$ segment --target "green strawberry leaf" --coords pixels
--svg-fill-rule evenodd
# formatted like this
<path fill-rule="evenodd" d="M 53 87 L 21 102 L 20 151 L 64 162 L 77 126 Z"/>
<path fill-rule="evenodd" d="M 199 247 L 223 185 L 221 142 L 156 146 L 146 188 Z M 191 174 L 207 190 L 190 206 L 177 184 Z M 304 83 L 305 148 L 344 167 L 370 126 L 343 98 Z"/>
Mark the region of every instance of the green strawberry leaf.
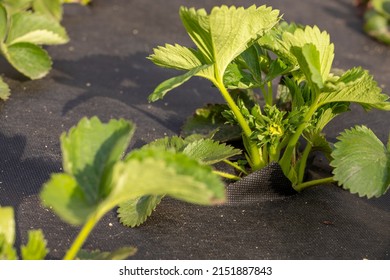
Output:
<path fill-rule="evenodd" d="M 381 93 L 382 91 L 380 87 L 378 87 L 376 82 L 368 72 L 360 67 L 355 67 L 345 72 L 339 79 L 334 82 L 328 82 L 320 96 L 319 101 L 319 106 L 329 103 L 344 102 L 352 102 L 357 103 L 368 109 L 371 108 L 375 108 L 385 110 L 390 110 L 390 103 L 388 102 L 389 96 Z"/>
<path fill-rule="evenodd" d="M 242 154 L 241 150 L 233 148 L 233 147 L 228 145 L 219 143 L 210 139 L 201 139 L 188 144 L 183 151 L 184 154 L 199 161 L 204 164 L 211 165 L 219 162 L 234 156 Z"/>
<path fill-rule="evenodd" d="M 296 57 L 301 70 L 304 74 L 309 83 L 315 88 L 318 90 L 323 88 L 324 82 L 321 73 L 320 54 L 315 45 L 311 43 L 310 44 L 306 44 L 301 47 L 291 47 L 291 51 Z"/>
<path fill-rule="evenodd" d="M 28 242 L 27 245 L 21 247 L 21 254 L 23 259 L 26 260 L 44 260 L 48 252 L 48 250 L 46 246 L 47 242 L 44 237 L 43 232 L 40 230 L 34 230 L 29 232 Z"/>
<path fill-rule="evenodd" d="M 360 196 L 366 196 L 369 198 L 382 196 L 390 188 L 390 152 L 386 147 L 375 135 L 371 130 L 364 126 L 357 126 L 349 130 L 344 131 L 338 139 L 340 141 L 335 144 L 335 148 L 332 154 L 333 160 L 330 164 L 334 168 L 333 172 L 335 180 L 346 189 L 352 193 L 356 193 Z"/>
<path fill-rule="evenodd" d="M 122 224 L 129 227 L 134 227 L 138 226 L 144 222 L 152 213 L 158 204 L 160 203 L 163 196 L 159 195 L 147 195 L 135 199 L 129 200 L 123 203 L 119 204 L 118 212 L 118 216 Z"/>
<path fill-rule="evenodd" d="M 44 184 L 40 194 L 41 200 L 43 205 L 50 208 L 62 219 L 68 223 L 74 225 L 80 225 L 84 223 L 92 213 L 96 210 L 97 206 L 88 202 L 82 188 L 77 183 L 74 177 L 64 173 L 59 174 L 53 174 L 50 180 Z"/>
<path fill-rule="evenodd" d="M 7 47 L 3 46 L 3 52 L 7 59 L 12 65 L 15 69 L 31 79 L 39 79 L 47 75 L 51 68 L 52 63 L 51 59 L 46 51 L 40 47 L 30 43 L 16 43 Z"/>
<path fill-rule="evenodd" d="M 134 131 L 134 125 L 130 122 L 123 120 L 112 120 L 106 124 L 101 123 L 97 116 L 90 119 L 84 118 L 66 134 L 61 135 L 61 145 L 63 156 L 63 163 L 64 171 L 74 176 L 79 186 L 84 192 L 86 201 L 92 205 L 96 203 L 110 191 L 106 189 L 107 185 L 106 178 L 113 164 L 120 159 L 127 148 Z"/>
<path fill-rule="evenodd" d="M 180 15 L 183 25 L 199 50 L 195 50 L 176 45 L 168 45 L 154 49 L 154 53 L 149 57 L 156 65 L 183 70 L 189 71 L 181 76 L 173 78 L 159 85 L 155 91 L 148 99 L 154 101 L 161 98 L 169 91 L 185 82 L 194 75 L 206 78 L 214 83 L 223 81 L 223 77 L 228 66 L 233 60 L 252 45 L 257 39 L 263 35 L 278 22 L 279 11 L 269 8 L 265 6 L 257 7 L 253 5 L 247 9 L 241 8 L 223 6 L 213 8 L 209 16 L 204 9 L 196 10 L 193 8 L 180 7 Z"/>
<path fill-rule="evenodd" d="M 0 42 L 3 42 L 7 32 L 8 26 L 8 18 L 7 11 L 4 6 L 0 3 Z"/>
<path fill-rule="evenodd" d="M 7 38 L 6 43 L 8 45 L 12 45 L 16 43 L 25 42 L 42 45 L 42 44 L 49 45 L 63 44 L 68 42 L 69 40 L 68 36 L 65 29 L 60 25 L 60 23 L 52 18 L 40 13 L 22 12 L 13 15 L 11 19 L 11 25 L 9 29 Z"/>
<path fill-rule="evenodd" d="M 52 18 L 57 21 L 61 21 L 62 17 L 62 13 L 63 13 L 61 0 L 35 0 L 33 3 L 33 7 L 34 11 L 45 15 Z"/>

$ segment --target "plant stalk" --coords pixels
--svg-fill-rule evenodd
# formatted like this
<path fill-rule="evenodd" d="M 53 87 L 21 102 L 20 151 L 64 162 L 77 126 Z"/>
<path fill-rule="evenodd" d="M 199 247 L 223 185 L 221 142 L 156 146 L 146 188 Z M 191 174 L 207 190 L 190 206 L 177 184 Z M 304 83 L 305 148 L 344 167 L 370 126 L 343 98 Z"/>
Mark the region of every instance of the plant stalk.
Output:
<path fill-rule="evenodd" d="M 230 108 L 234 114 L 243 132 L 243 135 L 246 139 L 246 143 L 248 143 L 249 147 L 247 147 L 249 155 L 251 160 L 252 166 L 251 166 L 253 170 L 257 170 L 265 166 L 264 162 L 262 162 L 259 151 L 257 147 L 256 143 L 250 140 L 250 138 L 252 131 L 249 126 L 244 117 L 241 113 L 240 110 L 231 96 L 224 85 L 222 81 L 214 81 L 215 86 L 219 89 L 222 95 Z"/>
<path fill-rule="evenodd" d="M 295 186 L 294 187 L 295 190 L 299 192 L 307 188 L 323 184 L 327 184 L 336 182 L 333 177 L 327 177 L 329 178 L 325 178 L 314 180 L 299 184 Z"/>
<path fill-rule="evenodd" d="M 225 178 L 233 180 L 237 180 L 236 181 L 241 179 L 241 178 L 235 175 L 229 173 L 213 170 L 213 173 L 222 177 Z"/>
<path fill-rule="evenodd" d="M 302 122 L 290 139 L 279 163 L 284 173 L 284 174 L 288 174 L 290 169 L 292 155 L 298 142 L 300 137 L 307 125 L 311 118 L 318 108 L 316 102 L 314 102 L 314 105 L 312 105 L 307 113 L 304 118 Z"/>
<path fill-rule="evenodd" d="M 64 257 L 64 260 L 74 260 L 82 246 L 93 229 L 102 216 L 97 213 L 96 213 L 90 217 L 84 225 L 76 238 L 69 249 Z"/>

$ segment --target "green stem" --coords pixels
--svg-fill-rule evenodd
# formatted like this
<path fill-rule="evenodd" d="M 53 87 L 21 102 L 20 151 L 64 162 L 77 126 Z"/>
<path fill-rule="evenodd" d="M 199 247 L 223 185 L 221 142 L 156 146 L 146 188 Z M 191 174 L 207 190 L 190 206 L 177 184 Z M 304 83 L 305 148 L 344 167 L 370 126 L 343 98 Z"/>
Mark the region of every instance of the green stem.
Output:
<path fill-rule="evenodd" d="M 273 97 L 272 82 L 270 81 L 268 82 L 267 83 L 267 88 L 266 92 L 264 92 L 265 97 L 265 101 L 267 105 L 272 106 L 273 104 Z"/>
<path fill-rule="evenodd" d="M 334 178 L 332 177 L 327 177 L 329 178 L 325 178 L 314 180 L 299 184 L 295 186 L 294 187 L 295 190 L 299 192 L 309 187 L 311 187 L 323 184 L 327 184 L 335 182 Z"/>
<path fill-rule="evenodd" d="M 219 89 L 222 95 L 230 108 L 234 114 L 243 132 L 243 138 L 244 136 L 247 144 L 248 144 L 247 151 L 250 156 L 253 170 L 257 170 L 261 168 L 265 165 L 261 160 L 259 151 L 257 147 L 256 143 L 250 140 L 250 138 L 252 131 L 249 126 L 237 105 L 227 90 L 222 81 L 214 81 L 215 86 Z"/>
<path fill-rule="evenodd" d="M 289 173 L 292 155 L 298 142 L 300 137 L 304 130 L 307 126 L 307 124 L 311 119 L 313 115 L 316 111 L 318 107 L 316 103 L 318 102 L 314 102 L 314 105 L 312 105 L 307 113 L 304 118 L 302 122 L 290 139 L 279 163 L 285 175 Z"/>
<path fill-rule="evenodd" d="M 248 175 L 248 172 L 242 168 L 242 167 L 235 163 L 228 160 L 224 160 L 222 161 L 229 165 L 241 172 L 246 175 Z"/>
<path fill-rule="evenodd" d="M 301 157 L 299 160 L 298 180 L 299 185 L 302 181 L 303 181 L 306 167 L 307 160 L 309 155 L 312 148 L 312 145 L 309 143 L 308 142 Z"/>
<path fill-rule="evenodd" d="M 70 248 L 67 252 L 64 258 L 64 260 L 74 260 L 77 255 L 77 254 L 89 235 L 92 230 L 97 223 L 100 219 L 102 215 L 100 215 L 96 213 L 90 217 L 84 225 L 76 238 Z"/>
<path fill-rule="evenodd" d="M 228 179 L 235 180 L 237 181 L 241 179 L 241 178 L 232 174 L 224 172 L 213 170 L 213 173 L 220 176 Z"/>

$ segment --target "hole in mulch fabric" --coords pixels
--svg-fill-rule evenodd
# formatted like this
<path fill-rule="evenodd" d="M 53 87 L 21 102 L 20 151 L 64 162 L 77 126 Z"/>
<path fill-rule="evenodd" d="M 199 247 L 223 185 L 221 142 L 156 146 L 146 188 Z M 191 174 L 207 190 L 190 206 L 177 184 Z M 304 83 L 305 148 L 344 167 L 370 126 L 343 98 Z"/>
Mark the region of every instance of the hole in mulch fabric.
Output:
<path fill-rule="evenodd" d="M 227 205 L 241 205 L 250 204 L 267 201 L 282 200 L 298 193 L 292 188 L 290 181 L 285 177 L 281 168 L 278 163 L 271 163 L 270 165 L 258 171 L 252 173 L 238 181 L 230 184 L 226 187 L 227 193 Z"/>

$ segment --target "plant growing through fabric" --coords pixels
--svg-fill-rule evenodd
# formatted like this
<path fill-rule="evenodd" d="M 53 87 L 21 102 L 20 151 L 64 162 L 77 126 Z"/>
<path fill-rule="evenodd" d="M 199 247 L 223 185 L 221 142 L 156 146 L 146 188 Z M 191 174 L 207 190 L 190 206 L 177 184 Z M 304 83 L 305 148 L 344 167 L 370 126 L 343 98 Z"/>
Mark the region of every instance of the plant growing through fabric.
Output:
<path fill-rule="evenodd" d="M 90 119 L 84 118 L 75 126 L 61 136 L 61 148 L 63 156 L 63 173 L 53 174 L 48 182 L 44 184 L 40 195 L 43 205 L 50 207 L 58 216 L 71 225 L 83 227 L 63 259 L 86 258 L 124 258 L 133 253 L 135 248 L 122 248 L 112 253 L 93 252 L 91 255 L 85 252 L 80 253 L 80 249 L 96 224 L 107 212 L 119 205 L 119 209 L 126 208 L 120 215 L 123 222 L 129 225 L 136 225 L 145 220 L 165 195 L 191 203 L 210 205 L 223 202 L 225 194 L 223 183 L 211 167 L 193 158 L 200 158 L 207 162 L 216 162 L 237 153 L 236 149 L 202 139 L 189 145 L 183 141 L 171 141 L 172 144 L 180 145 L 188 152 L 178 153 L 157 143 L 130 152 L 123 158 L 135 128 L 133 122 L 112 119 L 107 123 L 102 123 L 96 116 Z M 0 259 L 17 259 L 16 251 L 13 247 L 15 235 L 15 227 L 12 208 L 4 207 L 0 209 Z M 48 251 L 42 231 L 30 231 L 28 244 L 21 249 L 23 259 L 43 259 Z M 206 147 L 206 155 L 199 152 Z M 207 149 L 214 149 L 214 153 L 207 153 Z M 202 147 L 194 150 L 194 146 Z"/>
<path fill-rule="evenodd" d="M 326 125 L 337 116 L 349 111 L 352 103 L 359 104 L 366 110 L 374 109 L 390 110 L 388 99 L 368 72 L 360 67 L 355 67 L 346 71 L 333 71 L 334 46 L 328 33 L 320 30 L 317 26 L 300 26 L 282 21 L 279 11 L 266 6 L 243 8 L 222 6 L 213 8 L 209 14 L 203 9 L 180 7 L 180 17 L 186 30 L 196 47 L 192 48 L 170 43 L 156 48 L 149 59 L 159 66 L 181 70 L 186 73 L 162 82 L 149 97 L 150 102 L 162 99 L 167 93 L 195 76 L 206 78 L 218 89 L 226 103 L 208 106 L 197 110 L 197 114 L 185 126 L 187 136 L 194 132 L 202 131 L 205 137 L 228 140 L 238 135 L 232 132 L 232 127 L 239 127 L 247 166 L 241 161 L 230 165 L 236 166 L 239 174 L 246 174 L 263 168 L 272 162 L 278 162 L 286 176 L 291 182 L 294 189 L 300 191 L 311 186 L 335 181 L 351 192 L 367 197 L 380 196 L 388 190 L 390 183 L 390 145 L 385 146 L 368 127 L 358 126 L 341 133 L 337 143 L 333 144 L 328 142 L 323 132 Z M 315 151 L 323 152 L 328 158 L 333 169 L 333 176 L 316 180 L 305 182 L 305 176 L 309 155 Z"/>

